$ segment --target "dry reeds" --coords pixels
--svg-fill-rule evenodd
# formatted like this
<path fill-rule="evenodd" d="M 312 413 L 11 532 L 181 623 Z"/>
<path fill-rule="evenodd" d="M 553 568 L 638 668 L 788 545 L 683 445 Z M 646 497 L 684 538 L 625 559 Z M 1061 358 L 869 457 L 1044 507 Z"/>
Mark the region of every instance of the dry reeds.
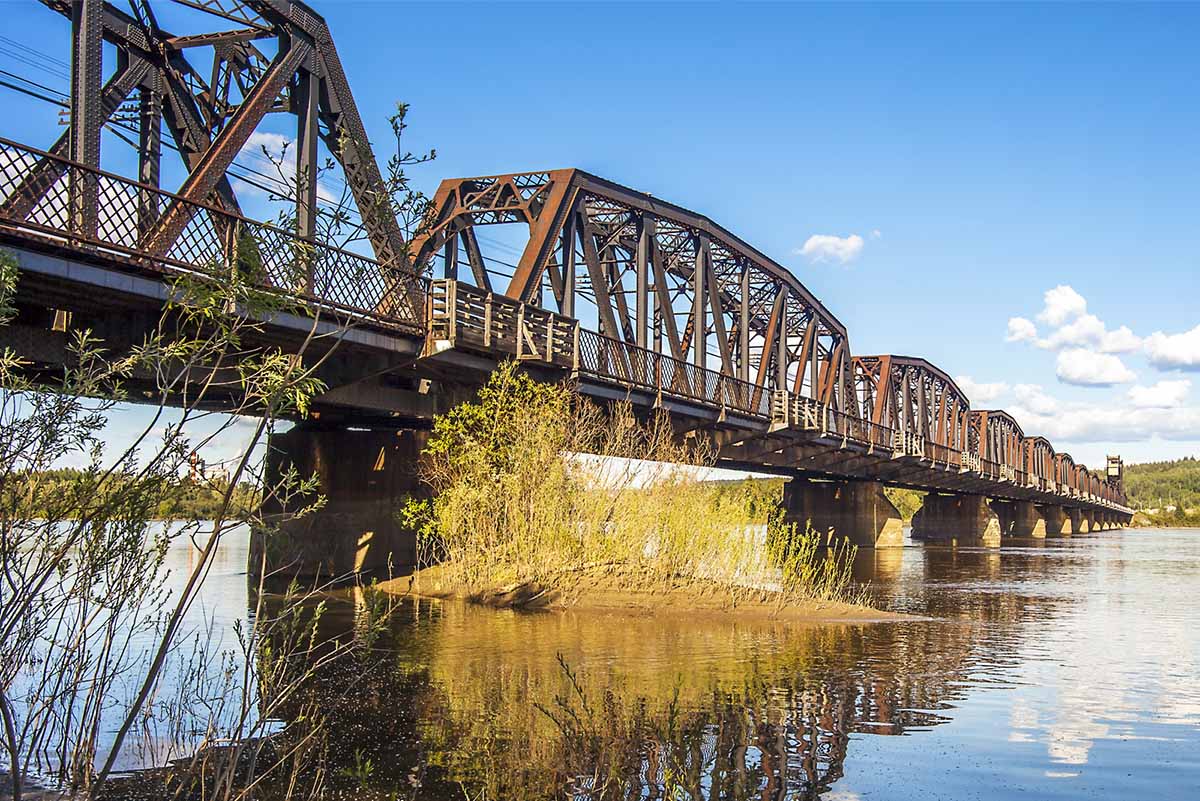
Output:
<path fill-rule="evenodd" d="M 666 415 L 638 417 L 627 402 L 601 407 L 578 397 L 565 385 L 538 384 L 510 363 L 500 366 L 475 402 L 464 404 L 438 419 L 423 458 L 422 473 L 434 492 L 432 501 L 411 501 L 403 512 L 407 523 L 418 529 L 420 566 L 438 564 L 445 582 L 473 597 L 524 586 L 569 596 L 591 581 L 617 581 L 631 592 L 661 592 L 691 585 L 724 595 L 731 604 L 752 597 L 782 604 L 798 600 L 839 600 L 848 585 L 853 546 L 830 547 L 813 533 L 776 527 L 767 535 L 740 499 L 702 481 L 715 456 L 703 441 L 677 437 Z"/>

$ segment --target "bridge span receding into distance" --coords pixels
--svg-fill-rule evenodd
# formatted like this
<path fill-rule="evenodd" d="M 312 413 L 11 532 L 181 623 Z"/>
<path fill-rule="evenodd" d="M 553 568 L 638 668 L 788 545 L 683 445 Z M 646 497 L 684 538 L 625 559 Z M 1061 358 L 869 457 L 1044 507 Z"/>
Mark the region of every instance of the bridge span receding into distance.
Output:
<path fill-rule="evenodd" d="M 337 349 L 318 369 L 327 389 L 308 416 L 272 442 L 268 460 L 275 470 L 291 464 L 320 475 L 327 507 L 293 531 L 281 557 L 309 571 L 334 573 L 411 562 L 413 538 L 396 524 L 393 502 L 418 487 L 412 468 L 433 416 L 469 396 L 502 360 L 515 359 L 539 379 L 571 379 L 580 393 L 602 401 L 629 401 L 640 414 L 666 413 L 680 436 L 702 437 L 713 444 L 721 467 L 789 475 L 783 502 L 788 516 L 873 547 L 901 544 L 901 517 L 881 488 L 894 485 L 927 491 L 912 534 L 928 541 L 994 545 L 1004 537 L 1060 536 L 1124 525 L 1130 520 L 1119 457 L 1110 457 L 1100 476 L 1000 410 L 977 409 L 949 375 L 925 359 L 898 355 L 855 356 L 845 326 L 790 271 L 706 216 L 574 168 L 445 180 L 434 195 L 425 224 L 410 239 L 374 200 L 386 191 L 327 27 L 307 5 L 287 0 L 175 0 L 223 29 L 178 36 L 159 27 L 150 2 L 134 2 L 135 16 L 102 1 L 44 2 L 71 20 L 72 89 L 68 127 L 46 150 L 0 138 L 0 244 L 18 263 L 17 319 L 0 330 L 0 340 L 38 370 L 59 369 L 68 360 L 65 327 L 90 328 L 116 349 L 132 347 L 156 323 L 173 281 L 182 276 L 228 275 L 253 264 L 258 285 L 295 301 L 296 311 L 264 318 L 260 344 L 298 349 L 313 328 L 326 334 L 309 356 Z M 291 115 L 296 123 L 294 222 L 284 227 L 244 216 L 229 174 L 235 158 L 266 115 Z M 334 247 L 318 238 L 317 160 L 321 143 L 338 162 L 360 211 L 372 254 Z M 107 127 L 131 125 L 138 138 L 133 177 L 101 169 L 100 137 Z M 164 139 L 180 154 L 186 176 L 173 192 L 161 184 Z M 212 71 L 193 66 L 196 51 L 208 51 Z M 105 41 L 119 53 L 114 65 L 101 63 Z"/>

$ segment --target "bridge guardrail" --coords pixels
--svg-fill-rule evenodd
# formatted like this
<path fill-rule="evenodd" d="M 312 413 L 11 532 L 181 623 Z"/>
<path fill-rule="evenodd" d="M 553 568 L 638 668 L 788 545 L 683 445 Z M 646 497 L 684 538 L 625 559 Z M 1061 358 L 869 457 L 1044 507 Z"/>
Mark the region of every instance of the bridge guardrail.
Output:
<path fill-rule="evenodd" d="M 837 410 L 812 398 L 796 396 L 785 390 L 775 390 L 772 394 L 772 420 L 779 424 L 827 435 L 839 436 L 854 442 L 891 451 L 893 443 L 892 430 L 860 417 Z"/>
<path fill-rule="evenodd" d="M 277 225 L 255 221 L 212 205 L 190 201 L 175 194 L 5 139 L 0 137 L 0 230 L 7 229 L 88 258 L 99 256 L 157 274 L 227 275 L 235 269 L 254 286 L 339 315 L 416 333 L 423 331 L 425 279 L 410 269 L 385 265 L 368 257 L 301 237 Z M 176 237 L 158 224 L 169 214 L 182 225 Z"/>
<path fill-rule="evenodd" d="M 429 294 L 429 335 L 426 348 L 438 348 L 443 341 L 451 347 L 465 347 L 515 356 L 519 360 L 538 361 L 571 369 L 575 365 L 576 335 L 579 329 L 579 321 L 449 279 L 438 279 L 431 282 Z"/>
<path fill-rule="evenodd" d="M 764 418 L 770 416 L 770 395 L 755 385 L 713 370 L 698 369 L 695 365 L 588 330 L 579 328 L 577 366 L 580 372 L 629 387 L 665 393 L 681 398 L 724 407 Z"/>

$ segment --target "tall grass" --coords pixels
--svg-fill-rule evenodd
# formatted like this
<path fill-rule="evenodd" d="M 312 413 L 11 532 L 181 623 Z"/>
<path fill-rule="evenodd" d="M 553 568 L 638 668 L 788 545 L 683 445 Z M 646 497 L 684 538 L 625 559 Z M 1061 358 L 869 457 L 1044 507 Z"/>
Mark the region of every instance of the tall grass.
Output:
<path fill-rule="evenodd" d="M 691 586 L 725 594 L 731 603 L 754 596 L 780 601 L 844 598 L 854 551 L 852 546 L 829 547 L 814 533 L 776 525 L 766 538 L 743 494 L 730 493 L 702 480 L 715 455 L 702 439 L 677 436 L 666 415 L 637 416 L 626 402 L 603 407 L 579 398 L 567 385 L 536 383 L 510 363 L 501 366 L 473 403 L 463 404 L 436 420 L 420 471 L 433 490 L 433 500 L 409 502 L 402 515 L 418 530 L 420 567 L 439 564 L 444 581 L 467 595 L 481 595 L 507 588 L 531 587 L 569 597 L 589 581 L 618 579 L 628 590 L 659 591 Z"/>

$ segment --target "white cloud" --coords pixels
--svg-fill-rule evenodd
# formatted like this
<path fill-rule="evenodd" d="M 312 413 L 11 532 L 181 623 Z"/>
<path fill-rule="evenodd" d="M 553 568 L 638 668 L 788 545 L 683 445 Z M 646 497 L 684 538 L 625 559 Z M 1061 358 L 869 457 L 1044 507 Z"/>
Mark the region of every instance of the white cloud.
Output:
<path fill-rule="evenodd" d="M 1046 338 L 1037 340 L 1036 344 L 1039 348 L 1057 350 L 1066 347 L 1084 347 L 1098 350 L 1103 353 L 1127 353 L 1138 349 L 1141 345 L 1141 341 L 1127 326 L 1122 326 L 1114 331 L 1108 331 L 1104 323 L 1096 315 L 1084 313 L 1072 322 L 1061 326 Z"/>
<path fill-rule="evenodd" d="M 1033 403 L 1027 403 L 1020 400 L 1007 408 L 1028 434 L 1046 436 L 1057 449 L 1070 450 L 1067 443 L 1090 443 L 1140 442 L 1156 438 L 1175 441 L 1200 441 L 1200 407 L 1155 408 L 1143 407 L 1117 401 L 1097 404 L 1059 402 L 1048 396 L 1039 385 L 1023 385 L 1022 391 Z"/>
<path fill-rule="evenodd" d="M 836 261 L 845 264 L 857 258 L 863 250 L 865 243 L 862 237 L 856 233 L 845 237 L 823 234 L 810 236 L 803 246 L 794 252 L 805 257 L 814 262 Z"/>
<path fill-rule="evenodd" d="M 1133 381 L 1136 377 L 1117 356 L 1098 352 L 1083 348 L 1075 348 L 1059 352 L 1056 367 L 1056 374 L 1061 382 L 1085 386 L 1106 386 Z"/>
<path fill-rule="evenodd" d="M 1036 339 L 1037 331 L 1035 324 L 1031 321 L 1022 317 L 1013 317 L 1008 320 L 1006 341 L 1011 342 L 1017 342 Z"/>
<path fill-rule="evenodd" d="M 1132 352 L 1140 348 L 1143 341 L 1138 337 L 1126 326 L 1121 326 L 1113 331 L 1107 331 L 1098 345 L 1101 351 L 1107 353 L 1127 353 Z"/>
<path fill-rule="evenodd" d="M 1148 336 L 1145 341 L 1145 351 L 1151 363 L 1161 369 L 1200 370 L 1200 324 L 1185 333 L 1169 335 L 1159 331 Z"/>
<path fill-rule="evenodd" d="M 873 229 L 870 233 L 870 239 L 879 239 L 883 236 L 879 229 Z"/>
<path fill-rule="evenodd" d="M 1014 387 L 1014 394 L 1020 407 L 1039 415 L 1053 415 L 1059 408 L 1058 401 L 1046 394 L 1040 385 L 1028 384 L 1019 384 Z"/>
<path fill-rule="evenodd" d="M 274 188 L 281 194 L 288 192 L 295 184 L 297 173 L 295 140 L 286 136 L 274 132 L 255 131 L 249 137 L 239 153 L 241 160 L 252 162 L 253 168 L 283 185 Z M 317 193 L 320 200 L 329 203 L 336 203 L 340 199 L 338 194 L 322 181 L 318 179 Z M 247 184 L 239 187 L 239 192 L 263 195 L 263 191 Z"/>
<path fill-rule="evenodd" d="M 1002 382 L 986 383 L 977 382 L 970 376 L 963 375 L 955 377 L 955 382 L 966 395 L 973 408 L 981 408 L 980 404 L 986 404 L 999 397 L 1008 391 L 1008 385 Z"/>
<path fill-rule="evenodd" d="M 1060 326 L 1075 317 L 1086 313 L 1087 307 L 1086 300 L 1069 285 L 1060 285 L 1044 292 L 1044 307 L 1038 316 L 1038 320 L 1055 327 Z"/>
<path fill-rule="evenodd" d="M 1191 383 L 1188 379 L 1180 380 L 1162 380 L 1149 387 L 1135 386 L 1129 389 L 1128 396 L 1131 403 L 1137 408 L 1174 408 L 1182 406 L 1190 390 Z"/>

